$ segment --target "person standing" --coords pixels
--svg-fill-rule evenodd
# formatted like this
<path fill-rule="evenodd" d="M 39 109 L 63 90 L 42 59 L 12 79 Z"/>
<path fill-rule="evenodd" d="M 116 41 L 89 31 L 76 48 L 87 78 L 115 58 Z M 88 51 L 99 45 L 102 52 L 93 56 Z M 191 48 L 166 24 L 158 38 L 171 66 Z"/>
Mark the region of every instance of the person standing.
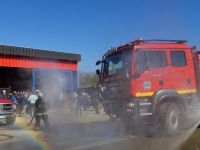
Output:
<path fill-rule="evenodd" d="M 22 93 L 21 98 L 21 103 L 22 107 L 20 116 L 23 117 L 25 117 L 26 113 L 27 103 L 27 99 L 25 91 L 22 91 L 21 95 Z"/>
<path fill-rule="evenodd" d="M 35 103 L 38 98 L 39 97 L 35 94 L 37 93 L 32 92 L 34 93 L 30 94 L 30 96 L 28 98 L 29 108 L 29 112 L 32 117 L 35 111 Z"/>
<path fill-rule="evenodd" d="M 82 94 L 83 93 L 79 91 L 78 94 L 78 96 L 76 102 L 76 107 L 77 105 L 76 110 L 76 114 L 78 117 L 78 115 L 82 116 L 82 109 L 84 98 Z"/>
<path fill-rule="evenodd" d="M 38 98 L 35 103 L 35 130 L 39 130 L 40 128 L 40 120 L 42 119 L 47 130 L 48 128 L 49 130 L 49 125 L 48 116 L 46 111 L 45 102 L 43 98 L 43 95 L 40 91 L 36 91 L 36 94 Z"/>
<path fill-rule="evenodd" d="M 73 110 L 76 110 L 77 106 L 78 108 L 77 104 L 78 98 L 78 94 L 75 92 L 72 93 L 72 98 L 71 98 Z"/>
<path fill-rule="evenodd" d="M 4 90 L 3 89 L 2 94 L 4 98 L 8 98 L 8 96 L 6 90 Z"/>
<path fill-rule="evenodd" d="M 81 99 L 84 110 L 85 112 L 90 106 L 90 98 L 89 94 L 84 91 L 86 90 L 82 90 L 81 95 L 82 101 Z"/>
<path fill-rule="evenodd" d="M 96 114 L 99 114 L 100 112 L 100 105 L 99 107 L 100 104 L 99 99 L 99 95 L 97 91 L 95 91 L 93 95 L 93 98 L 94 106 Z"/>
<path fill-rule="evenodd" d="M 21 96 L 21 92 L 16 92 L 16 98 L 18 103 L 17 104 L 17 115 L 21 116 L 22 103 Z"/>

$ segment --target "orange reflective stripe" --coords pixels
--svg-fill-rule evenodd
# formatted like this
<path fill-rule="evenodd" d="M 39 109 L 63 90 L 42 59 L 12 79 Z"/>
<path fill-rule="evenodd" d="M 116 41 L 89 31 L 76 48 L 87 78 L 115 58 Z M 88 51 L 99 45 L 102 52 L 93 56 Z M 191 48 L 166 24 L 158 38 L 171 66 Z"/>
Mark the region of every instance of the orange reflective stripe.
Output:
<path fill-rule="evenodd" d="M 181 94 L 185 94 L 194 93 L 196 92 L 196 89 L 188 89 L 184 90 L 177 90 L 177 93 Z"/>
<path fill-rule="evenodd" d="M 136 95 L 136 97 L 140 97 L 153 96 L 154 92 L 137 92 Z"/>
<path fill-rule="evenodd" d="M 39 116 L 46 115 L 46 112 L 42 113 L 37 113 L 36 116 Z"/>

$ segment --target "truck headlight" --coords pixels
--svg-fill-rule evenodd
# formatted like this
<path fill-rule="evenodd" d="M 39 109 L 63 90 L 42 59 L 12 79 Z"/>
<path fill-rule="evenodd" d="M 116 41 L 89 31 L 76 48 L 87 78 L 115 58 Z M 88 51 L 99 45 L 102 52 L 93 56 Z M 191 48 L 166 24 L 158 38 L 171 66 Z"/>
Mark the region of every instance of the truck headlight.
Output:
<path fill-rule="evenodd" d="M 128 109 L 129 108 L 132 108 L 136 105 L 132 102 L 131 102 L 127 104 Z"/>

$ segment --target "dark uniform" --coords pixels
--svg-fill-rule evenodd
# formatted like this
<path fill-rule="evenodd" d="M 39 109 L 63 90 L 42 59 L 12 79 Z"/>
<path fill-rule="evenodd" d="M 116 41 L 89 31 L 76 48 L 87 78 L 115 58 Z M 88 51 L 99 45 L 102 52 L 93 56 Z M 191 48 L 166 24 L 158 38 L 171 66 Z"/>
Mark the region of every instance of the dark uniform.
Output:
<path fill-rule="evenodd" d="M 48 116 L 46 112 L 45 103 L 43 99 L 39 96 L 35 103 L 35 121 L 36 119 L 35 124 L 35 128 L 38 129 L 39 129 L 40 125 L 40 120 L 42 119 L 44 122 L 46 128 L 49 129 L 49 127 Z"/>
<path fill-rule="evenodd" d="M 78 115 L 82 116 L 82 107 L 84 104 L 84 97 L 82 93 L 83 92 L 79 92 L 78 94 L 77 103 L 76 111 L 76 115 Z"/>

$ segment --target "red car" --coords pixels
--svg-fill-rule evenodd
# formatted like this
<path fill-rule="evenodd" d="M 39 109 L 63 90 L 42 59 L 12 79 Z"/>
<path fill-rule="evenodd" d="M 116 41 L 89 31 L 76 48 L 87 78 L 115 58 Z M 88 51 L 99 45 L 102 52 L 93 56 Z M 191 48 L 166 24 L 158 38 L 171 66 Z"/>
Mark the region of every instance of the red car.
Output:
<path fill-rule="evenodd" d="M 9 125 L 11 125 L 15 123 L 16 117 L 16 104 L 11 101 L 11 100 L 0 95 L 0 124 Z"/>

